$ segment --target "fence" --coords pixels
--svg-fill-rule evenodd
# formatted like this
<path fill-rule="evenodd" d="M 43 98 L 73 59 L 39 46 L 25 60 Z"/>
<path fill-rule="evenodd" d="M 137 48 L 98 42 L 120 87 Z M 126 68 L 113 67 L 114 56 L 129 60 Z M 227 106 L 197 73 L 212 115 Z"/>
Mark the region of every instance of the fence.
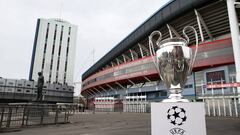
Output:
<path fill-rule="evenodd" d="M 43 104 L 39 104 L 35 103 L 37 104 L 20 104 L 4 105 L 0 105 L 0 130 L 5 128 L 16 127 L 31 126 L 35 125 L 52 124 L 65 123 L 69 122 L 69 117 L 73 114 L 75 109 L 74 106 L 70 105 L 55 105 Z"/>
<path fill-rule="evenodd" d="M 212 116 L 235 117 L 239 117 L 240 115 L 240 108 L 239 97 L 237 94 L 233 95 L 227 95 L 225 94 L 224 96 L 214 94 L 216 95 L 206 95 L 203 97 L 199 97 L 199 99 L 202 99 L 205 104 L 205 112 L 207 116 Z M 107 112 L 105 113 L 113 112 L 117 112 L 136 113 L 150 113 L 151 111 L 151 102 L 141 101 L 143 102 L 137 101 L 129 101 L 127 102 L 123 101 L 123 106 L 117 107 L 116 107 L 109 109 L 107 103 L 106 105 L 98 106 L 93 106 L 85 109 L 85 112 L 82 113 L 98 113 Z"/>
<path fill-rule="evenodd" d="M 203 100 L 205 104 L 205 109 L 207 117 L 208 116 L 222 116 L 239 117 L 240 115 L 240 105 L 238 99 L 239 97 L 236 95 L 226 95 L 222 96 L 220 95 L 217 95 L 213 96 L 207 96 L 201 97 Z"/>
<path fill-rule="evenodd" d="M 79 113 L 80 112 L 84 114 L 95 113 L 103 113 L 118 112 L 123 113 L 121 112 L 130 113 L 149 113 L 151 109 L 150 104 L 151 106 L 151 102 L 143 101 L 121 101 L 121 104 L 110 104 L 106 102 L 102 102 L 98 103 L 95 102 L 94 104 L 87 107 L 83 109 L 84 108 L 79 109 Z M 85 111 L 82 111 L 83 110 Z"/>
<path fill-rule="evenodd" d="M 200 96 L 199 95 L 199 99 L 202 99 L 205 104 L 206 115 L 211 116 L 220 116 L 239 117 L 240 115 L 240 103 L 239 98 L 240 100 L 240 95 L 238 91 L 238 87 L 240 86 L 240 83 L 237 83 L 233 81 L 230 83 L 224 83 L 224 82 L 221 78 L 221 82 L 219 83 L 215 83 L 212 81 L 207 85 L 206 86 L 202 80 L 202 92 Z"/>

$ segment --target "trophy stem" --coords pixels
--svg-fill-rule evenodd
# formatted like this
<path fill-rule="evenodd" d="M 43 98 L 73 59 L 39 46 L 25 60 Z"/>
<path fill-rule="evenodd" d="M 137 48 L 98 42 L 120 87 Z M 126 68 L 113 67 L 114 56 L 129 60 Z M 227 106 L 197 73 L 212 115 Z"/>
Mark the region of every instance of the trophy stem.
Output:
<path fill-rule="evenodd" d="M 191 102 L 187 99 L 182 99 L 182 97 L 181 93 L 176 93 L 172 91 L 180 91 L 176 89 L 177 90 L 170 90 L 171 93 L 170 94 L 168 98 L 169 99 L 165 99 L 161 102 L 170 102 L 168 103 L 177 102 Z"/>

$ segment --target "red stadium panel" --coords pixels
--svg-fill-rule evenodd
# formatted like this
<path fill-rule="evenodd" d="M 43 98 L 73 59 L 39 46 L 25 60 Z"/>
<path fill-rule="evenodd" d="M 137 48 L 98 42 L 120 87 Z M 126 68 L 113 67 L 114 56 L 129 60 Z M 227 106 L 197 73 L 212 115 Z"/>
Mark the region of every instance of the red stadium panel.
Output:
<path fill-rule="evenodd" d="M 143 70 L 130 73 L 127 73 L 119 75 L 118 71 L 124 70 L 125 69 L 127 70 L 133 67 L 138 68 L 136 67 L 143 68 L 143 64 L 148 64 L 152 62 L 152 58 L 150 57 L 144 57 L 146 58 L 139 59 L 110 68 L 92 75 L 83 81 L 83 84 L 86 84 L 87 82 L 92 80 L 103 76 L 108 74 L 112 74 L 112 76 L 106 77 L 106 79 L 97 80 L 94 82 L 90 83 L 82 88 L 82 92 L 91 88 L 96 87 L 103 85 L 121 81 L 123 83 L 127 83 L 128 81 L 126 80 L 130 79 L 133 81 L 144 81 L 144 76 L 148 76 L 149 78 L 154 79 L 158 78 L 157 70 L 153 67 L 152 67 L 146 70 Z M 204 69 L 210 67 L 214 67 L 222 65 L 230 64 L 234 63 L 234 59 L 233 55 L 232 48 L 231 38 L 228 38 L 224 39 L 217 40 L 210 42 L 206 42 L 199 45 L 199 49 L 198 53 L 199 57 L 197 57 L 193 70 L 196 71 Z M 220 52 L 224 52 L 225 53 L 220 53 Z M 194 48 L 194 46 L 191 47 Z"/>

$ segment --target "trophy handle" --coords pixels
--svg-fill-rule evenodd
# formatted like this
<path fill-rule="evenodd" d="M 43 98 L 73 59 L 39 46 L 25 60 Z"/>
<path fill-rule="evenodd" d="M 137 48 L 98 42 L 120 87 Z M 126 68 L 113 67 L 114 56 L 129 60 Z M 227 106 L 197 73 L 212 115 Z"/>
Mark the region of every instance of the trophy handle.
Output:
<path fill-rule="evenodd" d="M 187 40 L 188 44 L 189 42 L 189 38 L 186 33 L 185 31 L 188 29 L 192 30 L 194 32 L 196 41 L 196 46 L 194 55 L 192 60 L 190 64 L 190 67 L 188 73 L 190 74 L 193 68 L 195 62 L 198 49 L 198 45 L 199 45 L 198 41 L 198 37 L 196 29 L 192 26 L 186 26 L 185 28 L 184 26 L 183 33 L 183 34 Z"/>
<path fill-rule="evenodd" d="M 154 31 L 150 34 L 149 39 L 149 48 L 150 54 L 153 60 L 153 62 L 160 76 L 159 66 L 158 68 L 159 65 L 158 65 L 156 53 L 154 49 L 154 45 L 152 40 L 153 36 L 158 35 L 159 35 L 159 37 L 156 42 L 156 43 L 159 48 L 159 44 L 162 38 L 162 35 L 160 31 Z"/>

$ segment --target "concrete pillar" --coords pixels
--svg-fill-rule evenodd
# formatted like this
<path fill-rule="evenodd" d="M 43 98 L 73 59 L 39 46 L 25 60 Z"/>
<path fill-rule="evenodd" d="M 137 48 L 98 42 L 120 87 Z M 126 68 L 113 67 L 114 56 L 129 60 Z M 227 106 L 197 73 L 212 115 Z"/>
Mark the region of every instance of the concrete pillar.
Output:
<path fill-rule="evenodd" d="M 239 82 L 240 82 L 240 49 L 239 32 L 239 27 L 235 6 L 234 4 L 235 0 L 227 0 L 227 6 L 229 18 L 230 27 L 232 42 L 233 49 L 235 62 L 236 74 L 236 81 Z M 238 86 L 238 93 L 240 93 L 240 89 Z"/>

